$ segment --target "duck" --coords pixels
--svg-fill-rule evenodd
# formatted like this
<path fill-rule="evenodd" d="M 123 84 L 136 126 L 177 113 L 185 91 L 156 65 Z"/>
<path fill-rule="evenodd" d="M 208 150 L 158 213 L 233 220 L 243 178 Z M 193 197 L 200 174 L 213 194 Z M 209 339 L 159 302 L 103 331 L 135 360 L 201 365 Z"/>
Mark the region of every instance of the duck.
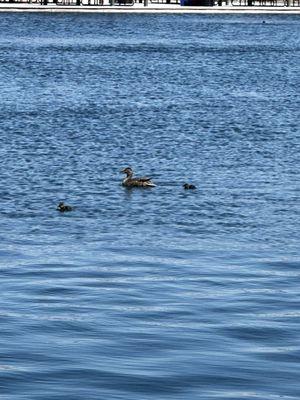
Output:
<path fill-rule="evenodd" d="M 142 187 L 146 188 L 150 187 L 154 187 L 156 186 L 151 180 L 151 178 L 145 177 L 133 177 L 133 172 L 132 168 L 128 167 L 127 167 L 122 170 L 119 172 L 126 174 L 126 177 L 122 180 L 122 185 L 129 188 L 134 187 Z"/>
<path fill-rule="evenodd" d="M 57 207 L 57 211 L 64 212 L 68 211 L 72 211 L 73 209 L 73 207 L 68 205 L 65 205 L 64 202 L 60 202 Z"/>
<path fill-rule="evenodd" d="M 185 190 L 194 189 L 196 189 L 196 186 L 192 184 L 185 183 L 183 186 Z"/>

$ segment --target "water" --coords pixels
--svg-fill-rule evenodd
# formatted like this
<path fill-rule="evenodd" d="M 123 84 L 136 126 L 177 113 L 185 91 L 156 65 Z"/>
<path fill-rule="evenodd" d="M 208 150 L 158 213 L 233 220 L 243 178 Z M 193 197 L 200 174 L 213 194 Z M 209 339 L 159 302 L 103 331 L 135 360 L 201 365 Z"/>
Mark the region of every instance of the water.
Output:
<path fill-rule="evenodd" d="M 300 22 L 297 16 L 268 16 L 252 15 L 202 16 L 190 15 L 88 15 L 1 14 L 0 45 L 1 131 L 0 184 L 1 207 L 0 274 L 0 400 L 112 400 L 189 399 L 292 400 L 300 397 L 299 199 L 299 104 Z M 152 176 L 158 187 L 148 190 L 127 190 L 122 187 L 120 169 L 129 165 L 139 174 Z M 59 214 L 55 207 L 61 200 L 76 207 L 75 212 Z M 197 191 L 183 191 L 184 181 L 197 185 Z"/>

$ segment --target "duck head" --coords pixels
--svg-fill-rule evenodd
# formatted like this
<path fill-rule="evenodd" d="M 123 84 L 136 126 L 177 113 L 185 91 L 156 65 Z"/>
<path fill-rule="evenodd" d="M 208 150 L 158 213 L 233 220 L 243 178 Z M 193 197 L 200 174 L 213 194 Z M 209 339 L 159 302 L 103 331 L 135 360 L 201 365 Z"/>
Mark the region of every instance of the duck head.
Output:
<path fill-rule="evenodd" d="M 133 170 L 129 167 L 127 167 L 125 168 L 119 172 L 126 174 L 128 178 L 129 177 L 133 175 Z"/>

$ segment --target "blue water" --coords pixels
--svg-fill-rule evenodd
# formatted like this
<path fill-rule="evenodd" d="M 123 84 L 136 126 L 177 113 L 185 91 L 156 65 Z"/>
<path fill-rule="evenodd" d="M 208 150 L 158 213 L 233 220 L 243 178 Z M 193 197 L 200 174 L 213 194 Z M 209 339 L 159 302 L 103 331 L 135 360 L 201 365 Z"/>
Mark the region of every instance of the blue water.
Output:
<path fill-rule="evenodd" d="M 177 399 L 300 400 L 300 293 L 300 236 L 299 109 L 300 21 L 297 16 L 239 15 L 215 16 L 182 15 L 0 14 L 0 197 L 1 201 L 0 276 L 0 400 L 153 400 Z M 122 187 L 120 169 L 129 165 L 139 174 L 151 176 L 158 187 L 148 190 L 127 190 Z M 59 200 L 77 207 L 72 213 L 61 214 L 55 210 Z M 196 191 L 183 191 L 183 182 L 196 184 Z"/>

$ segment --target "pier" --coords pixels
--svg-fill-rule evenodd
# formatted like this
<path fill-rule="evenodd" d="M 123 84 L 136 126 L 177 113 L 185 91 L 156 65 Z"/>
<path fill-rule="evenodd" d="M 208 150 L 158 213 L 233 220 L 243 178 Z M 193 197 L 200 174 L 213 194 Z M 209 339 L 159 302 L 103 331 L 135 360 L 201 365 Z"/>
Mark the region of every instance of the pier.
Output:
<path fill-rule="evenodd" d="M 120 12 L 179 13 L 300 13 L 300 0 L 0 0 L 0 12 L 13 11 L 11 12 L 25 11 L 68 12 L 66 11 L 81 12 Z"/>

